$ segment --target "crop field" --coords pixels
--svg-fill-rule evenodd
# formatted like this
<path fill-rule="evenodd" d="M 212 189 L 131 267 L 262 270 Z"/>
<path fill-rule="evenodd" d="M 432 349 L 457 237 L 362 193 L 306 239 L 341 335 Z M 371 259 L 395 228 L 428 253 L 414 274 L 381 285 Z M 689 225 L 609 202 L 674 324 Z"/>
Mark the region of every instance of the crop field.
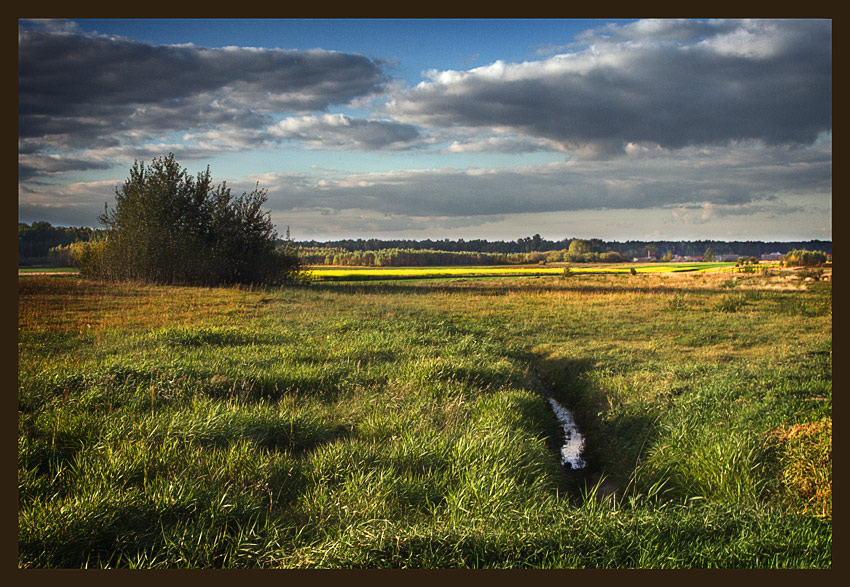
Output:
<path fill-rule="evenodd" d="M 832 567 L 832 284 L 777 271 L 748 273 L 712 271 L 588 274 L 576 274 L 466 279 L 371 281 L 310 281 L 286 288 L 222 287 L 211 288 L 98 283 L 71 276 L 20 275 L 18 283 L 18 566 L 28 568 L 828 568 Z M 585 439 L 585 469 L 567 470 L 559 464 L 560 427 L 548 401 L 550 397 L 571 410 Z"/>
<path fill-rule="evenodd" d="M 377 267 L 352 267 L 348 268 L 313 266 L 307 268 L 311 279 L 323 281 L 329 280 L 350 281 L 394 279 L 413 279 L 470 276 L 531 276 L 562 275 L 566 267 L 564 264 L 557 265 L 507 266 L 503 265 L 491 266 L 416 267 L 393 268 Z M 572 265 L 568 268 L 571 273 L 600 274 L 619 274 L 630 273 L 633 268 L 636 273 L 663 273 L 726 270 L 735 270 L 735 263 L 684 263 L 640 264 Z"/>

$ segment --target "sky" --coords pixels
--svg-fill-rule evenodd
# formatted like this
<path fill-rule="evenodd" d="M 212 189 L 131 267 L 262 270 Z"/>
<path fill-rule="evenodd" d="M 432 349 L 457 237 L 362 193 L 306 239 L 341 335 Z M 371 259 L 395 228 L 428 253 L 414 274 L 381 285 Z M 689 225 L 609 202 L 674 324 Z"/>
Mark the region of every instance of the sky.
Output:
<path fill-rule="evenodd" d="M 279 232 L 298 240 L 324 241 L 349 238 L 514 240 L 538 233 L 546 239 L 599 238 L 606 240 L 832 240 L 832 21 L 824 20 L 333 19 L 329 20 L 171 19 L 97 19 L 93 20 L 18 20 L 18 222 L 45 220 L 59 226 L 98 226 L 97 218 L 126 179 L 135 161 L 146 163 L 170 153 L 192 176 L 209 168 L 214 185 L 225 181 L 236 195 L 259 188 L 267 191 L 266 207 Z"/>

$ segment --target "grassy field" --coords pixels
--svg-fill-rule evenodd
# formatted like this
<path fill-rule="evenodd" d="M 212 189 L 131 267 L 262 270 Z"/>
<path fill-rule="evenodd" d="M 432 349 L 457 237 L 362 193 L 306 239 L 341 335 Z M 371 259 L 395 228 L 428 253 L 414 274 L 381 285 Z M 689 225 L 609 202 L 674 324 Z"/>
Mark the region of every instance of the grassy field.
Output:
<path fill-rule="evenodd" d="M 19 277 L 18 472 L 18 564 L 22 567 L 320 567 L 823 568 L 832 566 L 832 283 L 804 281 L 791 275 L 688 273 L 383 282 L 317 282 L 285 289 L 164 287 L 127 284 L 109 286 L 63 276 Z M 547 402 L 550 395 L 572 410 L 586 439 L 587 473 L 564 471 L 558 462 L 559 426 Z"/>

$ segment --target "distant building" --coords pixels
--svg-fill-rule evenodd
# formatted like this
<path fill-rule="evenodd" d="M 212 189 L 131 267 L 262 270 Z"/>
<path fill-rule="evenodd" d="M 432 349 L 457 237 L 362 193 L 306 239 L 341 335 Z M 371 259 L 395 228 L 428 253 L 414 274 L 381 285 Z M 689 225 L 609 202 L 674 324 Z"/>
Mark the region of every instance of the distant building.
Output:
<path fill-rule="evenodd" d="M 647 255 L 644 257 L 636 257 L 631 260 L 634 262 L 657 262 L 659 259 L 659 254 L 653 251 L 647 250 Z"/>
<path fill-rule="evenodd" d="M 784 259 L 784 254 L 776 252 L 765 254 L 761 255 L 760 259 L 764 261 L 778 261 Z"/>

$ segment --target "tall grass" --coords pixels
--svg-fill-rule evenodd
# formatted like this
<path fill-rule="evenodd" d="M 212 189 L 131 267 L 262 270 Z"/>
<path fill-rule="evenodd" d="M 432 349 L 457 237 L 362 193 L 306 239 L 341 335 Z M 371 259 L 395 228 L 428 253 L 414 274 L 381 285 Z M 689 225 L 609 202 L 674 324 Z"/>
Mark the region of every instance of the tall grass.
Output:
<path fill-rule="evenodd" d="M 553 277 L 420 283 L 326 284 L 283 289 L 108 286 L 68 277 L 21 277 L 19 284 L 18 466 L 20 567 L 264 567 L 679 567 L 831 567 L 831 283 L 811 283 L 806 290 L 790 289 L 781 277 L 747 274 L 730 285 L 723 274 Z M 587 475 L 566 472 L 559 466 L 559 425 L 546 400 L 550 394 L 573 411 L 586 440 Z"/>

